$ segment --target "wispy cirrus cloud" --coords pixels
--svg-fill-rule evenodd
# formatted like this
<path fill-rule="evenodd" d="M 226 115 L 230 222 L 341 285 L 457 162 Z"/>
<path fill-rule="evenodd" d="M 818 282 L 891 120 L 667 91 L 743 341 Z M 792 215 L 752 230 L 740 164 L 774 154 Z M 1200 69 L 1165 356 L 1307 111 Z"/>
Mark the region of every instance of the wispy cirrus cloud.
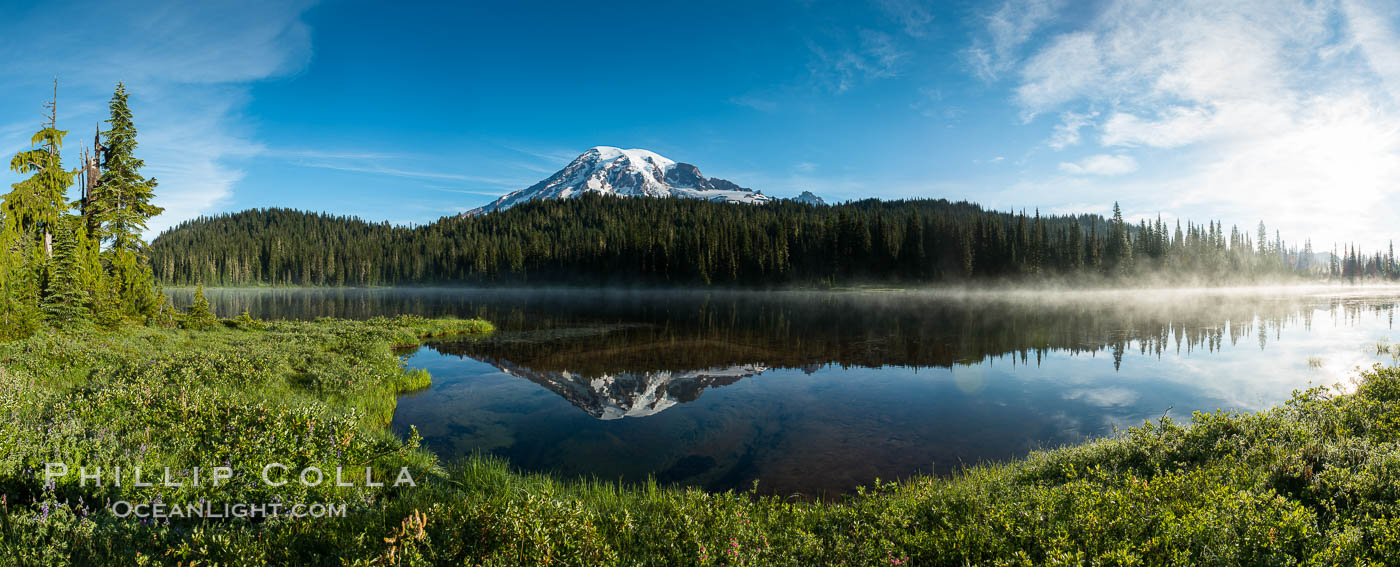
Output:
<path fill-rule="evenodd" d="M 467 190 L 447 187 L 433 186 L 427 186 L 424 188 L 435 191 L 470 195 L 501 196 L 501 192 Z M 462 210 L 470 210 L 465 208 Z"/>
<path fill-rule="evenodd" d="M 1019 63 L 1021 47 L 1031 40 L 1034 34 L 1054 19 L 1061 6 L 1060 0 L 1005 0 L 995 12 L 985 16 L 984 32 L 963 53 L 976 74 L 985 80 L 996 80 Z"/>
<path fill-rule="evenodd" d="M 538 161 L 545 167 L 554 167 L 550 171 L 556 171 L 577 157 L 588 148 L 535 148 L 512 145 L 502 145 L 505 149 L 531 157 Z"/>
<path fill-rule="evenodd" d="M 867 29 L 858 29 L 855 43 L 846 42 L 835 47 L 824 46 L 814 42 L 808 44 L 813 57 L 808 67 L 812 79 L 818 84 L 836 93 L 841 93 L 866 80 L 893 77 L 897 75 L 903 62 L 909 57 L 909 52 L 899 46 L 895 38 L 886 32 Z"/>
<path fill-rule="evenodd" d="M 243 117 L 251 82 L 298 73 L 312 57 L 310 30 L 301 19 L 310 2 L 276 2 L 124 3 L 118 4 L 91 2 L 75 6 L 40 4 L 6 18 L 0 25 L 0 49 L 7 53 L 43 54 L 39 57 L 6 57 L 0 67 L 7 79 L 0 92 L 0 123 L 37 124 L 38 103 L 50 97 L 53 77 L 59 78 L 59 125 L 74 132 L 65 149 L 74 163 L 79 143 L 91 144 L 90 126 L 106 118 L 106 104 L 118 80 L 126 83 L 140 136 L 138 156 L 147 162 L 146 174 L 159 179 L 156 202 L 167 211 L 151 221 L 149 236 L 178 221 L 209 212 L 228 199 L 244 174 L 238 163 L 264 150 Z M 12 152 L 28 142 L 0 132 L 1 151 Z"/>
<path fill-rule="evenodd" d="M 1080 131 L 1093 124 L 1093 120 L 1099 115 L 1095 112 L 1089 112 L 1079 113 L 1070 111 L 1062 113 L 1060 122 L 1055 128 L 1050 139 L 1046 142 L 1051 149 L 1060 150 L 1080 144 L 1081 139 Z"/>
<path fill-rule="evenodd" d="M 804 4 L 809 20 L 804 20 L 797 38 L 805 47 L 805 72 L 792 76 L 780 76 L 774 83 L 745 87 L 727 99 L 727 103 L 767 113 L 806 108 L 810 99 L 844 94 L 856 88 L 905 75 L 917 57 L 919 46 L 928 44 L 936 18 L 937 4 L 921 0 L 874 0 L 863 7 L 870 18 L 829 19 L 822 4 Z"/>
<path fill-rule="evenodd" d="M 522 187 L 533 182 L 521 178 L 511 178 L 480 176 L 459 173 L 427 170 L 406 169 L 378 164 L 370 160 L 353 159 L 342 161 L 320 160 L 299 160 L 292 163 L 301 166 L 347 172 L 381 175 L 396 177 L 420 179 L 459 181 L 505 187 Z"/>
<path fill-rule="evenodd" d="M 776 100 L 758 95 L 753 93 L 748 93 L 734 96 L 729 99 L 730 104 L 747 107 L 764 112 L 772 112 L 777 110 L 781 107 Z"/>
<path fill-rule="evenodd" d="M 907 35 L 920 38 L 928 36 L 931 32 L 931 25 L 934 21 L 935 17 L 930 5 L 920 0 L 877 0 L 876 4 L 884 13 L 898 24 Z"/>
<path fill-rule="evenodd" d="M 396 152 L 353 150 L 296 149 L 278 148 L 273 153 L 284 158 L 290 158 L 300 160 L 352 160 L 356 161 L 379 160 L 390 160 L 409 159 L 421 156 Z"/>

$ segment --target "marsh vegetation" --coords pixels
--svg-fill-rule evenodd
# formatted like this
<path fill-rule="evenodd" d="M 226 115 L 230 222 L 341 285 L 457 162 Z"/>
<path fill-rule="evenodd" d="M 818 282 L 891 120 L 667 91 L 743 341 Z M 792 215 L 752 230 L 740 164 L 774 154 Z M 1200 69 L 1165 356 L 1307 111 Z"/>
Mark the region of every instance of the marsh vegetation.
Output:
<path fill-rule="evenodd" d="M 490 330 L 480 322 L 397 318 L 365 321 L 280 322 L 224 320 L 209 330 L 128 329 L 39 336 L 3 345 L 0 396 L 4 450 L 0 466 L 0 549 L 12 564 L 300 564 L 421 565 L 465 562 L 490 565 L 605 564 L 914 564 L 918 565 L 1138 563 L 1191 565 L 1384 563 L 1397 552 L 1400 485 L 1390 470 L 1400 458 L 1400 371 L 1382 368 L 1365 371 L 1348 395 L 1315 387 L 1264 413 L 1197 414 L 1186 424 L 1167 418 L 1079 446 L 1032 453 L 1026 460 L 965 468 L 946 478 L 920 476 L 868 486 L 847 497 L 808 501 L 751 494 L 554 478 L 515 472 L 502 460 L 482 456 L 444 464 L 383 427 L 396 390 L 407 388 L 405 369 L 389 348 L 426 335 Z M 61 458 L 74 464 L 187 469 L 212 457 L 245 468 L 271 459 L 296 467 L 366 462 L 389 478 L 396 467 L 411 467 L 422 483 L 410 488 L 265 487 L 251 481 L 194 489 L 80 486 L 73 476 L 44 483 L 43 464 Z M 329 498 L 350 504 L 346 518 L 136 521 L 103 511 L 105 501 L 125 498 L 176 501 L 231 498 L 281 500 Z"/>

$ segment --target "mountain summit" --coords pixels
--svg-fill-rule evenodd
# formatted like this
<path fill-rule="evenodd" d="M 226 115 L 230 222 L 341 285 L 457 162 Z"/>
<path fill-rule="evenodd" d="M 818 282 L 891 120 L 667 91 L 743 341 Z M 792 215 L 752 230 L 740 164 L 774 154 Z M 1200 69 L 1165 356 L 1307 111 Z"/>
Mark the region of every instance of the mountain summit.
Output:
<path fill-rule="evenodd" d="M 789 199 L 794 202 L 819 206 L 824 206 L 828 204 L 820 197 L 814 194 L 810 191 L 803 191 L 799 196 Z"/>
<path fill-rule="evenodd" d="M 647 150 L 597 146 L 586 151 L 561 170 L 531 187 L 506 194 L 491 203 L 464 213 L 468 216 L 505 209 L 530 200 L 552 198 L 570 198 L 590 192 L 607 195 L 694 198 L 712 201 L 759 204 L 770 202 L 773 198 L 723 179 L 704 177 L 695 165 L 677 162 Z"/>

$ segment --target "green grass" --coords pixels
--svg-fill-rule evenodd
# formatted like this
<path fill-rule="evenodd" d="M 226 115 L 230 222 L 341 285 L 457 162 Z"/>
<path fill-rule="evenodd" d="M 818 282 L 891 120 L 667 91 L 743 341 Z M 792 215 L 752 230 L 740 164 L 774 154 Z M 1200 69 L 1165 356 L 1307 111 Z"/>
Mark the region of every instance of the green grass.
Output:
<path fill-rule="evenodd" d="M 1079 446 L 1035 453 L 1017 462 L 968 468 L 949 478 L 919 477 L 865 488 L 847 499 L 821 501 L 567 479 L 515 472 L 498 459 L 479 457 L 447 464 L 386 430 L 397 392 L 427 385 L 427 373 L 406 370 L 393 350 L 434 335 L 491 332 L 486 322 L 403 318 L 365 321 L 265 322 L 240 317 L 206 331 L 143 328 L 46 334 L 0 346 L 0 564 L 373 565 L 1186 565 L 1393 564 L 1400 555 L 1400 369 L 1377 367 L 1361 375 L 1355 392 L 1341 396 L 1320 388 L 1299 393 L 1280 408 L 1257 414 L 1198 414 L 1186 425 L 1164 420 Z M 171 503 L 210 501 L 346 502 L 346 518 L 142 522 L 115 517 L 102 506 L 108 500 L 153 500 Z M 44 462 L 78 465 L 186 469 L 227 464 L 250 476 L 216 487 L 81 487 L 75 476 L 44 486 Z M 252 480 L 268 461 L 301 467 L 371 466 L 380 479 L 408 466 L 418 487 L 268 487 Z"/>

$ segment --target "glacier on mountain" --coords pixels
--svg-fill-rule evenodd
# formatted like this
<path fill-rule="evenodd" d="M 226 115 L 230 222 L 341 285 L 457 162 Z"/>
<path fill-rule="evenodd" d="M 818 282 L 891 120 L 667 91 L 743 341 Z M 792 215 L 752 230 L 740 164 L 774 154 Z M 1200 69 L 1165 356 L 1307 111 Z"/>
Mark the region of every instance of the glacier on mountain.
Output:
<path fill-rule="evenodd" d="M 586 151 L 564 168 L 533 186 L 507 194 L 488 204 L 466 212 L 464 217 L 506 209 L 530 200 L 571 198 L 587 193 L 637 197 L 672 197 L 701 199 L 718 202 L 759 204 L 771 202 L 771 197 L 723 179 L 704 177 L 695 165 L 678 162 L 645 149 L 624 149 L 607 146 L 597 146 Z"/>

